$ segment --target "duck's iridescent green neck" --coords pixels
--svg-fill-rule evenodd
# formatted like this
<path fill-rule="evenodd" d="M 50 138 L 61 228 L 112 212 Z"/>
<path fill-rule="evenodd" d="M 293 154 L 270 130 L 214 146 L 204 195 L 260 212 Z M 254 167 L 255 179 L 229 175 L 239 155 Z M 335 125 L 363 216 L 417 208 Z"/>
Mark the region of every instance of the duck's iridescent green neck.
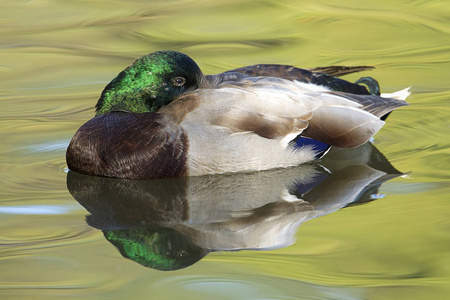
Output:
<path fill-rule="evenodd" d="M 96 105 L 96 115 L 100 115 L 112 111 L 127 111 L 135 113 L 141 113 L 154 111 L 168 104 L 185 92 L 190 89 L 194 89 L 198 87 L 197 83 L 202 74 L 196 63 L 186 55 L 173 51 L 162 51 L 152 53 L 137 60 L 130 66 L 117 75 L 104 89 L 101 96 Z"/>

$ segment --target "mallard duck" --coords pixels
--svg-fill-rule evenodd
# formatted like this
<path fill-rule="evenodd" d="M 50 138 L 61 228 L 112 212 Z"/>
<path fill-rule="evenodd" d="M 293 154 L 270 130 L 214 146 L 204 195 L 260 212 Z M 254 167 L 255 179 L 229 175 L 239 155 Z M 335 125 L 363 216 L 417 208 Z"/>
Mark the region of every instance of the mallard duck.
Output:
<path fill-rule="evenodd" d="M 158 51 L 142 57 L 117 75 L 104 89 L 96 105 L 96 116 L 81 127 L 71 140 L 66 155 L 69 169 L 82 174 L 119 178 L 142 179 L 175 177 L 250 171 L 289 167 L 313 160 L 324 154 L 328 146 L 350 148 L 365 144 L 384 124 L 387 116 L 392 110 L 408 104 L 404 101 L 409 94 L 408 89 L 391 94 L 379 94 L 378 82 L 367 76 L 353 84 L 337 77 L 371 67 L 330 67 L 307 70 L 283 65 L 253 65 L 213 75 L 204 75 L 197 64 L 187 55 L 173 51 Z M 320 148 L 317 143 L 327 146 Z"/>

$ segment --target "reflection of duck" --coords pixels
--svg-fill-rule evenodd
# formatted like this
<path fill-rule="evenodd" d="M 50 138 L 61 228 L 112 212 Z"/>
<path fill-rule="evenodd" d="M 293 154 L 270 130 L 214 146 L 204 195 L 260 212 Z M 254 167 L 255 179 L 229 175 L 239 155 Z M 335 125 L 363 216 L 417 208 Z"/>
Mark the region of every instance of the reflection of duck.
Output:
<path fill-rule="evenodd" d="M 150 54 L 139 59 L 123 71 L 106 86 L 96 106 L 96 116 L 79 129 L 70 143 L 67 153 L 67 162 L 70 169 L 85 174 L 119 178 L 140 179 L 161 178 L 260 170 L 297 165 L 321 156 L 329 145 L 347 148 L 355 147 L 365 143 L 383 126 L 385 117 L 393 110 L 408 104 L 403 100 L 410 94 L 406 90 L 392 94 L 379 96 L 378 84 L 373 78 L 365 77 L 357 82 L 367 84 L 372 95 L 365 87 L 334 77 L 366 69 L 369 67 L 346 68 L 342 67 L 319 68 L 312 71 L 279 65 L 258 65 L 245 67 L 215 75 L 204 76 L 195 62 L 186 55 L 172 51 L 162 51 Z M 291 141 L 296 140 L 301 147 L 293 147 Z"/>
<path fill-rule="evenodd" d="M 68 188 L 74 198 L 92 214 L 86 218 L 90 225 L 102 230 L 106 238 L 120 250 L 123 256 L 133 259 L 143 265 L 163 270 L 183 268 L 195 262 L 211 251 L 253 249 L 270 249 L 284 247 L 293 243 L 297 227 L 303 222 L 334 211 L 353 203 L 371 201 L 370 195 L 376 193 L 381 183 L 401 174 L 369 143 L 359 148 L 342 151 L 336 150 L 330 154 L 331 162 L 323 161 L 324 166 L 308 164 L 293 168 L 279 169 L 261 172 L 151 180 L 127 180 L 81 175 L 71 171 L 68 175 Z M 356 157 L 359 161 L 352 161 L 349 157 Z M 357 154 L 361 151 L 365 156 Z"/>

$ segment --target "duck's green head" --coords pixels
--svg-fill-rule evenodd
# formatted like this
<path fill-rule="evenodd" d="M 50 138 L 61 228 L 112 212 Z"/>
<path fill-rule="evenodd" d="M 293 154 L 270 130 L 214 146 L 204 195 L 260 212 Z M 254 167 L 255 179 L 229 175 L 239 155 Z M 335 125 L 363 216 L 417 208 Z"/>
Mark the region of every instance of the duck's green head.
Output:
<path fill-rule="evenodd" d="M 100 115 L 111 111 L 118 110 L 140 113 L 154 111 L 168 104 L 187 91 L 198 88 L 199 83 L 203 75 L 197 64 L 188 55 L 173 51 L 158 51 L 142 57 L 138 59 L 131 65 L 117 75 L 104 89 L 96 105 L 96 115 Z"/>

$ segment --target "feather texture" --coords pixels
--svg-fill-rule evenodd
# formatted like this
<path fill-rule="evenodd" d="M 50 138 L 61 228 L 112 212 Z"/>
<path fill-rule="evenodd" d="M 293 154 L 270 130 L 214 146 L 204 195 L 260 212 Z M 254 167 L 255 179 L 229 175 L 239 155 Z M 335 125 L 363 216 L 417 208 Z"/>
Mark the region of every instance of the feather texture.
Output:
<path fill-rule="evenodd" d="M 187 175 L 186 163 L 188 150 L 188 142 L 186 134 L 169 117 L 156 113 L 135 114 L 124 112 L 113 112 L 95 117 L 82 126 L 77 132 L 69 145 L 66 155 L 67 164 L 70 169 L 80 173 L 108 177 L 136 179 L 171 177 L 178 177 Z"/>

